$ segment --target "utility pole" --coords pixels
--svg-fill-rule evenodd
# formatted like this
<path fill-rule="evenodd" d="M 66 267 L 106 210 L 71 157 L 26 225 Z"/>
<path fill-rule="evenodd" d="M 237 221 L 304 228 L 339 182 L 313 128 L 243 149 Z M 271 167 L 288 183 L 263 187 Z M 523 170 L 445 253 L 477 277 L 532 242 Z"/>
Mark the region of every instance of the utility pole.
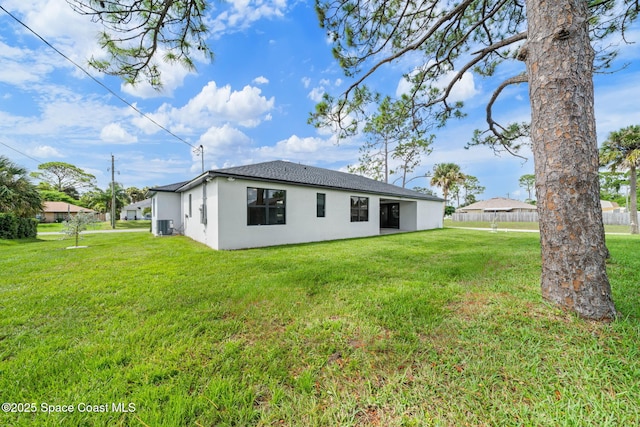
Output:
<path fill-rule="evenodd" d="M 111 212 L 111 223 L 112 229 L 116 229 L 116 219 L 115 214 L 116 210 L 115 209 L 116 205 L 115 182 L 115 170 L 114 163 L 115 165 L 114 156 L 112 153 L 111 158 L 111 179 L 112 177 L 111 184 L 112 195 Z"/>
<path fill-rule="evenodd" d="M 202 169 L 202 173 L 204 173 L 204 149 L 203 145 L 201 145 L 199 146 L 200 150 L 201 159 Z"/>

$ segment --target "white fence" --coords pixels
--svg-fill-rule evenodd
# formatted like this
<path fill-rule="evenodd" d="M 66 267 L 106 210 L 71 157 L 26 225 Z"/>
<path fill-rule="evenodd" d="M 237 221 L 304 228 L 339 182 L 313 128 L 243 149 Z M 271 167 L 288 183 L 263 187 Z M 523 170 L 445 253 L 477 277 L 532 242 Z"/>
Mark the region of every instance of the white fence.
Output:
<path fill-rule="evenodd" d="M 490 223 L 495 220 L 499 223 L 502 222 L 538 222 L 538 212 L 499 212 L 497 213 L 456 213 L 452 214 L 452 220 L 462 222 L 485 222 Z M 613 212 L 603 212 L 603 222 L 607 225 L 629 225 L 630 223 L 628 213 Z"/>

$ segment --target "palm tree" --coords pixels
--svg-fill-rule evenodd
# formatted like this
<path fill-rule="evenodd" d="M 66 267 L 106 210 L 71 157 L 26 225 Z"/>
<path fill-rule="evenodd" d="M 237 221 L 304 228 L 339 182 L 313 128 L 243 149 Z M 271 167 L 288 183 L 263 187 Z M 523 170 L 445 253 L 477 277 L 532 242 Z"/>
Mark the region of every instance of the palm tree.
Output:
<path fill-rule="evenodd" d="M 88 207 L 102 213 L 110 212 L 113 199 L 111 185 L 105 190 L 97 188 L 92 191 L 85 193 L 82 198 L 82 202 Z M 120 184 L 116 183 L 115 186 L 116 211 L 118 211 L 124 206 L 128 204 L 130 200 L 129 197 L 124 189 Z"/>
<path fill-rule="evenodd" d="M 0 155 L 0 212 L 9 212 L 14 214 L 19 217 L 32 217 L 42 212 L 43 210 L 42 200 L 36 186 L 29 179 L 26 169 L 16 165 L 6 157 Z"/>
<path fill-rule="evenodd" d="M 630 204 L 629 209 L 631 230 L 631 234 L 639 234 L 638 223 L 637 194 L 637 168 L 640 164 L 640 125 L 633 125 L 617 131 L 612 132 L 602 146 L 599 153 L 601 165 L 607 167 L 613 172 L 620 168 L 629 170 Z"/>
<path fill-rule="evenodd" d="M 433 174 L 430 184 L 441 188 L 442 190 L 445 201 L 445 206 L 446 208 L 449 192 L 453 186 L 464 182 L 465 176 L 461 171 L 459 165 L 452 163 L 442 163 L 434 165 Z"/>
<path fill-rule="evenodd" d="M 129 198 L 131 203 L 134 203 L 142 201 L 146 198 L 146 192 L 143 188 L 142 190 L 136 187 L 130 187 L 125 190 Z"/>

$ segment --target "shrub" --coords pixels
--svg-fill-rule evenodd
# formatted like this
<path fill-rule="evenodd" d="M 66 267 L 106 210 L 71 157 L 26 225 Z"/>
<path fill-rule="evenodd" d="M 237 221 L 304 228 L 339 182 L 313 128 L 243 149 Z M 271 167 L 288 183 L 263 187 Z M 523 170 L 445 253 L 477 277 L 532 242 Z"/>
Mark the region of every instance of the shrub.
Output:
<path fill-rule="evenodd" d="M 0 239 L 7 239 L 35 238 L 37 234 L 37 227 L 38 221 L 33 218 L 21 218 L 11 213 L 0 213 Z"/>
<path fill-rule="evenodd" d="M 79 238 L 81 232 L 87 229 L 87 226 L 91 224 L 96 222 L 95 217 L 91 214 L 83 212 L 79 212 L 79 213 L 64 222 L 64 233 L 70 237 L 75 238 L 75 246 L 78 246 L 78 242 Z"/>

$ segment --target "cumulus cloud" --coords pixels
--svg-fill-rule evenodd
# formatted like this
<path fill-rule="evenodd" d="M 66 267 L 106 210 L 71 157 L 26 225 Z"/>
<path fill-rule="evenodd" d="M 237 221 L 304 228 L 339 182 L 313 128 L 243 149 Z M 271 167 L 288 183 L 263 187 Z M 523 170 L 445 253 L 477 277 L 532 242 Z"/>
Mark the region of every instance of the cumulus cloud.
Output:
<path fill-rule="evenodd" d="M 314 164 L 320 161 L 325 163 L 342 162 L 346 159 L 356 158 L 358 150 L 357 146 L 345 141 L 339 145 L 336 144 L 335 135 L 328 138 L 314 137 L 301 137 L 294 134 L 288 138 L 280 141 L 272 146 L 263 146 L 253 150 L 249 157 L 255 158 L 261 161 L 267 161 L 278 159 L 301 162 L 308 164 Z"/>
<path fill-rule="evenodd" d="M 128 144 L 137 142 L 137 137 L 127 132 L 120 124 L 116 123 L 110 123 L 104 127 L 101 131 L 100 136 L 101 140 L 107 143 L 116 144 Z"/>
<path fill-rule="evenodd" d="M 19 86 L 40 81 L 47 74 L 55 68 L 50 64 L 40 61 L 40 56 L 35 52 L 26 49 L 22 49 L 9 46 L 0 41 L 0 60 L 3 65 L 0 69 L 0 82 Z"/>
<path fill-rule="evenodd" d="M 249 144 L 251 140 L 248 136 L 239 130 L 227 124 L 221 127 L 211 127 L 202 135 L 198 141 L 198 144 L 205 146 L 205 152 L 207 148 L 215 150 L 226 149 L 232 147 L 241 146 Z"/>
<path fill-rule="evenodd" d="M 204 148 L 204 159 L 205 169 L 217 168 L 221 159 L 228 161 L 231 159 L 237 159 L 242 160 L 245 156 L 242 154 L 247 152 L 251 144 L 251 139 L 241 131 L 228 124 L 218 127 L 211 127 L 197 140 L 197 145 L 202 145 Z M 192 172 L 200 172 L 203 161 L 198 150 L 192 151 Z"/>
<path fill-rule="evenodd" d="M 266 77 L 262 76 L 260 76 L 253 79 L 253 83 L 256 84 L 268 84 L 269 82 L 269 81 Z"/>
<path fill-rule="evenodd" d="M 166 128 L 170 127 L 171 115 L 174 109 L 171 105 L 164 103 L 154 112 L 144 114 L 150 119 L 137 115 L 132 118 L 132 122 L 135 126 L 146 134 L 151 135 L 161 131 L 160 127 L 156 124 L 158 124 Z M 132 104 L 137 107 L 136 103 Z"/>
<path fill-rule="evenodd" d="M 305 88 L 309 88 L 311 81 L 312 80 L 308 77 L 303 77 L 301 80 Z"/>
<path fill-rule="evenodd" d="M 32 149 L 28 150 L 28 154 L 35 157 L 43 159 L 50 158 L 61 158 L 66 157 L 57 150 L 57 149 L 51 146 L 47 145 L 40 145 Z"/>
<path fill-rule="evenodd" d="M 121 83 L 121 90 L 126 93 L 139 98 L 146 99 L 168 96 L 173 96 L 174 92 L 183 85 L 186 77 L 195 73 L 182 65 L 177 63 L 171 63 L 161 60 L 156 63 L 161 74 L 162 86 L 159 90 L 147 82 L 143 80 L 139 82 L 134 86 L 128 83 Z M 163 57 L 167 51 L 161 50 L 157 57 Z"/>
<path fill-rule="evenodd" d="M 209 24 L 211 32 L 215 37 L 219 37 L 226 33 L 238 31 L 246 29 L 253 23 L 262 19 L 271 19 L 284 17 L 287 7 L 287 0 L 231 0 L 228 2 L 229 8 L 223 11 L 213 18 Z"/>
<path fill-rule="evenodd" d="M 274 97 L 268 98 L 262 95 L 261 89 L 248 85 L 239 91 L 232 90 L 230 84 L 219 88 L 215 82 L 211 81 L 195 96 L 180 108 L 175 108 L 165 104 L 154 113 L 149 115 L 164 125 L 168 125 L 174 128 L 178 126 L 195 129 L 202 129 L 213 124 L 231 123 L 246 127 L 255 127 L 264 120 L 270 119 L 269 113 L 274 107 L 275 101 Z M 144 124 L 139 120 L 134 120 L 139 127 Z"/>
<path fill-rule="evenodd" d="M 75 12 L 71 8 L 57 0 L 44 0 L 42 1 L 11 1 L 4 6 L 22 16 L 23 22 L 44 38 L 53 43 L 68 56 L 76 62 L 83 63 L 87 58 L 101 53 L 96 36 L 100 30 L 100 25 Z M 63 62 L 58 62 L 66 65 L 71 68 L 72 64 Z"/>

